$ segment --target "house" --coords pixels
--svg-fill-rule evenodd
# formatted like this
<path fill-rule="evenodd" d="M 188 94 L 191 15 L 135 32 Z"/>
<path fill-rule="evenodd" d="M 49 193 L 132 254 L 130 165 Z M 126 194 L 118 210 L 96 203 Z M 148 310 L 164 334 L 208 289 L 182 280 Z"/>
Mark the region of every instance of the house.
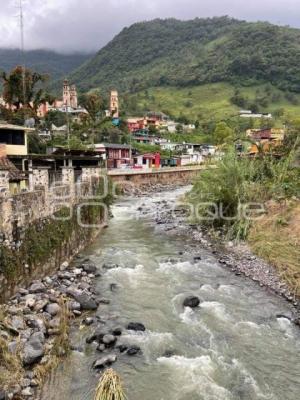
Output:
<path fill-rule="evenodd" d="M 272 114 L 268 113 L 258 113 L 256 114 L 249 110 L 242 110 L 239 112 L 239 116 L 242 118 L 257 118 L 261 119 L 263 118 L 268 119 L 272 119 Z"/>
<path fill-rule="evenodd" d="M 34 129 L 21 126 L 13 125 L 4 123 L 0 125 L 0 144 L 5 145 L 5 151 L 6 155 L 11 156 L 22 156 L 28 154 L 28 132 L 34 131 Z"/>
<path fill-rule="evenodd" d="M 139 168 L 137 167 L 144 168 L 160 168 L 161 160 L 161 158 L 160 153 L 145 153 L 147 154 L 139 155 L 134 157 L 134 168 Z"/>
<path fill-rule="evenodd" d="M 131 165 L 132 159 L 131 154 L 132 156 L 132 151 L 131 146 L 122 144 L 114 144 L 105 143 L 101 144 L 97 144 L 93 145 L 95 151 L 101 154 L 103 159 L 106 160 L 107 168 L 111 169 L 114 168 L 121 168 L 125 165 Z"/>
<path fill-rule="evenodd" d="M 128 118 L 126 122 L 127 122 L 127 127 L 130 132 L 133 133 L 143 130 L 145 130 L 147 127 L 147 120 L 143 117 L 139 117 L 135 118 Z"/>
<path fill-rule="evenodd" d="M 270 151 L 272 147 L 275 147 L 281 145 L 284 139 L 285 135 L 285 130 L 280 128 L 267 128 L 263 129 L 250 129 L 246 131 L 246 134 L 253 142 L 249 150 L 250 154 L 255 154 L 259 152 L 259 146 L 261 146 L 264 152 Z"/>
<path fill-rule="evenodd" d="M 177 160 L 177 166 L 198 165 L 199 165 L 203 163 L 204 162 L 204 158 L 202 154 L 198 153 L 193 153 L 195 154 L 185 154 L 175 157 Z"/>

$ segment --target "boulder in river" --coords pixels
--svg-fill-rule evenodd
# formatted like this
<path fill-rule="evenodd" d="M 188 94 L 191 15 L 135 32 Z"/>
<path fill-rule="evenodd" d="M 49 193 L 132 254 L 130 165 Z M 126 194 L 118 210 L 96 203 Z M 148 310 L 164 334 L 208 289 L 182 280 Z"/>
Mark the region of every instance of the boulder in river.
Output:
<path fill-rule="evenodd" d="M 200 302 L 200 299 L 196 296 L 189 296 L 184 300 L 183 305 L 185 307 L 195 308 L 199 306 Z"/>
<path fill-rule="evenodd" d="M 110 354 L 110 355 L 103 357 L 102 358 L 95 361 L 93 365 L 93 368 L 96 369 L 101 369 L 112 364 L 117 361 L 117 356 L 114 354 Z"/>
<path fill-rule="evenodd" d="M 141 323 L 135 322 L 130 322 L 127 327 L 128 330 L 137 331 L 144 331 L 146 330 L 145 326 Z"/>
<path fill-rule="evenodd" d="M 114 335 L 109 334 L 105 334 L 107 335 L 104 335 L 102 339 L 102 343 L 106 345 L 107 347 L 111 347 L 116 343 L 117 339 Z"/>
<path fill-rule="evenodd" d="M 141 351 L 140 347 L 136 346 L 132 346 L 130 347 L 129 347 L 127 351 L 127 355 L 132 356 L 139 354 Z"/>

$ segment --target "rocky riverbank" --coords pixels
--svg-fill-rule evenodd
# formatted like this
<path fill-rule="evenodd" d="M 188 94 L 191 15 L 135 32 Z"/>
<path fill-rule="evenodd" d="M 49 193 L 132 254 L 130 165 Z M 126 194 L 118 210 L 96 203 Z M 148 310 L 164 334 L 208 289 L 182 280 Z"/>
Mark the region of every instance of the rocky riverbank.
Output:
<path fill-rule="evenodd" d="M 34 281 L 27 289 L 21 288 L 9 302 L 1 307 L 0 326 L 0 399 L 34 399 L 45 376 L 58 361 L 67 354 L 70 349 L 68 337 L 69 327 L 75 318 L 82 318 L 85 312 L 96 310 L 103 299 L 97 296 L 93 285 L 95 278 L 100 275 L 96 267 L 89 260 L 78 257 L 71 266 L 66 262 L 62 264 L 58 272 L 41 280 Z"/>
<path fill-rule="evenodd" d="M 184 235 L 191 238 L 191 249 L 195 257 L 201 257 L 197 251 L 197 247 L 209 249 L 218 259 L 220 264 L 229 269 L 236 275 L 250 279 L 267 290 L 277 294 L 291 303 L 291 314 L 283 316 L 300 326 L 300 306 L 299 299 L 292 294 L 287 284 L 280 277 L 274 267 L 255 255 L 245 242 L 239 243 L 227 242 L 224 232 L 207 230 L 199 224 L 190 224 L 188 219 L 189 213 L 188 207 L 184 206 L 184 201 L 180 201 L 175 204 L 165 199 L 156 201 L 155 214 L 153 214 L 153 209 L 144 203 L 136 211 L 142 215 L 152 214 L 155 217 L 156 224 L 169 235 Z M 155 185 L 140 192 L 138 195 L 143 196 L 156 193 L 156 194 L 164 191 L 161 185 Z M 168 190 L 176 189 L 175 185 L 169 185 Z"/>

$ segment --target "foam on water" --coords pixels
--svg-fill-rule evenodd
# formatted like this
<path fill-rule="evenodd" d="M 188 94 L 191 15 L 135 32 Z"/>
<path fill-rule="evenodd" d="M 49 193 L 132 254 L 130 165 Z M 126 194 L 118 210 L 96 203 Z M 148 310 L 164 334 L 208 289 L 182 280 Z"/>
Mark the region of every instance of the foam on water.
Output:
<path fill-rule="evenodd" d="M 168 274 L 173 273 L 175 270 L 182 273 L 191 273 L 199 269 L 194 265 L 187 261 L 184 262 L 180 262 L 176 263 L 167 262 L 159 263 L 159 267 L 158 267 L 157 271 Z"/>
<path fill-rule="evenodd" d="M 206 355 L 195 358 L 188 358 L 181 356 L 174 356 L 170 358 L 160 357 L 157 361 L 170 369 L 174 390 L 175 391 L 174 395 L 176 399 L 185 399 L 187 395 L 193 394 L 197 394 L 205 397 L 206 400 L 233 400 L 233 397 L 230 392 L 219 383 L 216 380 L 217 365 L 212 360 L 210 356 Z"/>
<path fill-rule="evenodd" d="M 209 284 L 205 284 L 201 286 L 200 290 L 206 292 L 213 292 L 216 290 L 212 287 L 213 286 Z"/>
<path fill-rule="evenodd" d="M 183 323 L 187 324 L 188 325 L 195 325 L 199 324 L 199 322 L 197 318 L 197 316 L 192 308 L 188 307 L 186 307 L 183 313 L 182 312 L 179 316 Z"/>
<path fill-rule="evenodd" d="M 172 347 L 172 345 L 174 338 L 172 333 L 164 332 L 154 332 L 150 331 L 142 332 L 129 331 L 123 335 L 119 343 L 127 345 L 137 345 L 142 349 L 143 353 L 149 363 L 151 358 L 156 357 L 159 355 L 163 354 Z"/>
<path fill-rule="evenodd" d="M 231 319 L 229 315 L 226 312 L 226 310 L 225 305 L 218 302 L 212 301 L 206 301 L 201 303 L 200 302 L 200 307 L 205 310 L 212 314 L 217 318 L 223 321 L 228 321 Z"/>
<path fill-rule="evenodd" d="M 268 400 L 276 400 L 277 398 L 272 392 L 268 386 L 266 389 L 266 394 L 259 386 L 259 385 L 251 374 L 245 367 L 242 362 L 236 359 L 233 359 L 233 367 L 240 372 L 238 373 L 241 374 L 244 379 L 243 385 L 247 387 L 249 392 L 248 396 L 251 398 L 255 397 L 255 398 L 263 400 L 263 399 Z"/>
<path fill-rule="evenodd" d="M 147 279 L 147 275 L 145 271 L 145 269 L 143 265 L 137 265 L 136 267 L 132 268 L 117 267 L 109 270 L 108 269 L 107 274 L 113 277 L 118 280 L 121 284 L 126 280 L 126 281 L 130 286 L 134 288 L 140 285 L 141 282 Z"/>
<path fill-rule="evenodd" d="M 286 336 L 290 338 L 294 337 L 293 331 L 293 327 L 292 323 L 289 319 L 285 318 L 277 318 L 277 321 L 280 329 Z"/>

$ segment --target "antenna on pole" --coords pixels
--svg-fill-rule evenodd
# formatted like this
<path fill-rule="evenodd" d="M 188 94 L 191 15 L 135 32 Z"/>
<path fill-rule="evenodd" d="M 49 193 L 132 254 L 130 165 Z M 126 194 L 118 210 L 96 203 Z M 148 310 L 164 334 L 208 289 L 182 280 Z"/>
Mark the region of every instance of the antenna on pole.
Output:
<path fill-rule="evenodd" d="M 25 107 L 26 97 L 26 75 L 25 56 L 25 49 L 24 30 L 24 23 L 23 4 L 23 0 L 19 0 L 19 6 L 20 28 L 21 46 L 22 66 L 22 80 L 23 100 L 23 107 Z"/>

